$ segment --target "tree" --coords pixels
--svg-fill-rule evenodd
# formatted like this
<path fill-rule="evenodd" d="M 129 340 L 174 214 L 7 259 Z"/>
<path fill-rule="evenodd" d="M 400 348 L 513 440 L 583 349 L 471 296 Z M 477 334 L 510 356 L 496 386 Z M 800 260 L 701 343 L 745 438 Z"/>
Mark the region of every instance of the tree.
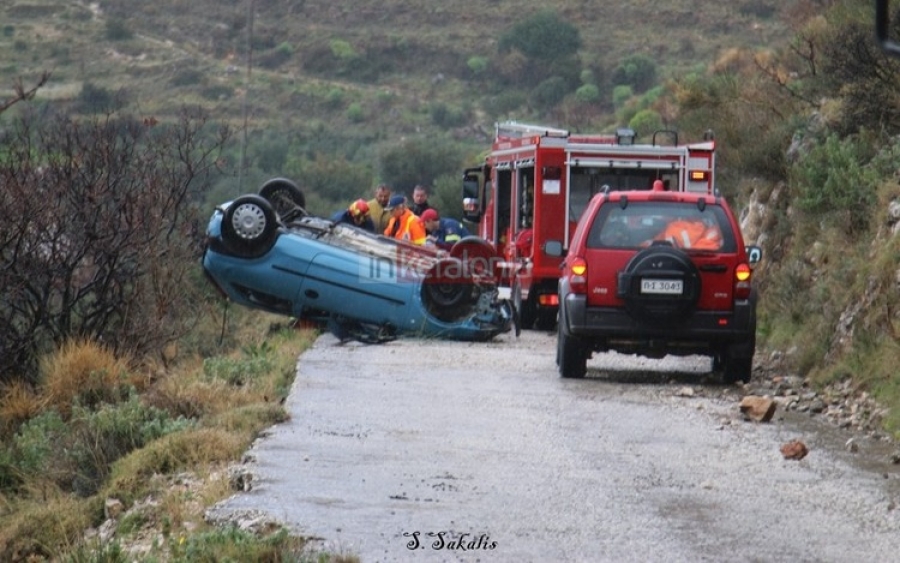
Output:
<path fill-rule="evenodd" d="M 651 59 L 642 55 L 633 55 L 623 60 L 621 64 L 613 71 L 613 80 L 614 84 L 631 86 L 635 91 L 642 92 L 652 87 L 656 82 L 657 67 L 655 62 Z"/>
<path fill-rule="evenodd" d="M 42 120 L 28 114 L 10 126 L 0 145 L 0 238 L 0 340 L 0 380 L 15 376 L 34 379 L 38 357 L 74 337 L 97 339 L 117 351 L 127 351 L 140 356 L 159 349 L 183 335 L 196 322 L 199 285 L 191 281 L 200 256 L 203 219 L 192 201 L 208 186 L 219 152 L 230 134 L 224 127 L 214 135 L 203 133 L 208 121 L 203 114 L 185 111 L 175 123 L 165 124 L 110 114 L 85 120 L 56 116 Z"/>
<path fill-rule="evenodd" d="M 545 9 L 526 19 L 516 24 L 500 37 L 498 48 L 502 53 L 514 48 L 530 59 L 549 61 L 559 60 L 576 54 L 581 45 L 581 39 L 578 29 L 571 24 L 561 19 L 554 10 Z"/>
<path fill-rule="evenodd" d="M 425 142 L 420 139 L 410 139 L 386 150 L 380 156 L 380 177 L 386 182 L 390 184 L 395 192 L 410 194 L 416 184 L 432 184 L 435 179 L 443 175 L 457 175 L 462 169 L 464 158 L 464 149 L 449 141 L 439 142 L 433 141 Z"/>
<path fill-rule="evenodd" d="M 513 26 L 499 39 L 498 48 L 501 56 L 498 62 L 499 76 L 511 85 L 532 84 L 537 80 L 546 79 L 553 76 L 562 77 L 565 81 L 567 89 L 575 89 L 579 83 L 582 68 L 577 53 L 582 44 L 578 29 L 564 20 L 553 10 L 543 10 Z M 518 61 L 516 55 L 524 57 L 524 61 Z"/>

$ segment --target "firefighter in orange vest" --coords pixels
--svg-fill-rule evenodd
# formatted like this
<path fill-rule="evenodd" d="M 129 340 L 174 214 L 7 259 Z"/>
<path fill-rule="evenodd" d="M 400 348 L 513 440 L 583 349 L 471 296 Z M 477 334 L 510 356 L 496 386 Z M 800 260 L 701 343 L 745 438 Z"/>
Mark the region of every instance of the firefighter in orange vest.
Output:
<path fill-rule="evenodd" d="M 723 241 L 721 232 L 717 226 L 698 218 L 696 219 L 680 219 L 670 222 L 658 238 L 668 241 L 678 248 L 706 250 L 717 250 L 721 248 Z"/>
<path fill-rule="evenodd" d="M 384 231 L 384 234 L 389 237 L 400 240 L 404 240 L 420 246 L 425 244 L 427 235 L 422 220 L 407 208 L 405 196 L 399 195 L 394 195 L 389 201 L 385 209 L 389 210 L 390 214 L 390 219 L 387 227 Z"/>

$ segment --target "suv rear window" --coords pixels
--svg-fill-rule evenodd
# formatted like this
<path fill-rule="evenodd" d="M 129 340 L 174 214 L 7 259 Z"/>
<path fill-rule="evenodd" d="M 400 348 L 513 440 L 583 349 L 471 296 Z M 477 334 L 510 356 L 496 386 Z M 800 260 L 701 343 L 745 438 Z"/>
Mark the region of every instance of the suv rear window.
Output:
<path fill-rule="evenodd" d="M 623 205 L 619 202 L 608 202 L 600 207 L 588 235 L 587 248 L 613 248 L 632 249 L 650 246 L 654 241 L 667 241 L 677 248 L 728 253 L 736 252 L 736 240 L 725 211 L 719 205 L 706 205 L 702 211 L 696 203 L 649 201 L 636 201 Z"/>

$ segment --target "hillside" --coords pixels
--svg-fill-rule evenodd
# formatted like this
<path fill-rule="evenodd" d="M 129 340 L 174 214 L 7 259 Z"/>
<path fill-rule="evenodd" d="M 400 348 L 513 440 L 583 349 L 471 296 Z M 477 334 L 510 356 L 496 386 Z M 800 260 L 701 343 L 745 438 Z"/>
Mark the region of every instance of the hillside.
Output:
<path fill-rule="evenodd" d="M 218 2 L 104 0 L 96 3 L 43 0 L 13 0 L 0 9 L 3 25 L 0 35 L 0 84 L 7 88 L 17 77 L 26 80 L 50 69 L 54 76 L 39 94 L 39 100 L 76 101 L 85 85 L 126 94 L 129 105 L 142 114 L 164 117 L 183 103 L 202 104 L 218 117 L 242 124 L 245 109 L 250 128 L 298 131 L 326 128 L 351 129 L 343 135 L 364 137 L 370 141 L 451 128 L 459 139 L 480 142 L 496 118 L 541 119 L 567 126 L 570 118 L 583 126 L 584 111 L 575 117 L 562 103 L 543 113 L 530 106 L 525 96 L 542 80 L 542 76 L 508 76 L 521 61 L 497 50 L 500 40 L 516 23 L 536 14 L 541 6 L 522 0 L 482 2 L 451 0 L 441 2 L 321 0 Z M 660 4 L 644 0 L 630 2 L 562 0 L 552 5 L 561 19 L 576 26 L 582 42 L 577 54 L 581 67 L 597 75 L 602 96 L 590 113 L 591 126 L 602 127 L 611 124 L 609 74 L 626 56 L 646 55 L 659 65 L 659 81 L 710 65 L 724 50 L 769 47 L 782 43 L 790 34 L 782 19 L 791 3 L 746 1 L 733 3 L 685 0 Z M 429 108 L 442 103 L 453 118 L 437 124 Z M 474 56 L 488 65 L 477 73 L 468 64 Z M 491 78 L 504 75 L 503 84 Z M 523 96 L 509 98 L 517 90 Z"/>

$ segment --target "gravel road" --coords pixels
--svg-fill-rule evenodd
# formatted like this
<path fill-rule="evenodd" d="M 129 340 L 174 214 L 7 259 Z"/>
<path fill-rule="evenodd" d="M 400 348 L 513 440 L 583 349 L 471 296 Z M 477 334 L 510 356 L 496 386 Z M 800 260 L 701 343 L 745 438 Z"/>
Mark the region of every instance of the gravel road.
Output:
<path fill-rule="evenodd" d="M 505 334 L 490 343 L 402 340 L 379 346 L 342 344 L 327 334 L 299 359 L 297 380 L 286 405 L 293 417 L 260 439 L 247 454 L 253 489 L 236 495 L 210 510 L 209 519 L 247 522 L 260 517 L 276 519 L 334 553 L 357 554 L 364 563 L 379 561 L 895 561 L 900 551 L 900 511 L 893 509 L 900 493 L 900 473 L 876 443 L 860 438 L 855 454 L 843 447 L 850 434 L 800 414 L 780 412 L 768 425 L 744 421 L 737 408 L 742 390 L 708 382 L 708 358 L 650 360 L 613 354 L 594 356 L 586 380 L 559 379 L 555 364 L 555 335 L 527 330 L 520 338 Z M 778 447 L 795 438 L 806 443 L 811 453 L 800 461 L 783 459 Z"/>

